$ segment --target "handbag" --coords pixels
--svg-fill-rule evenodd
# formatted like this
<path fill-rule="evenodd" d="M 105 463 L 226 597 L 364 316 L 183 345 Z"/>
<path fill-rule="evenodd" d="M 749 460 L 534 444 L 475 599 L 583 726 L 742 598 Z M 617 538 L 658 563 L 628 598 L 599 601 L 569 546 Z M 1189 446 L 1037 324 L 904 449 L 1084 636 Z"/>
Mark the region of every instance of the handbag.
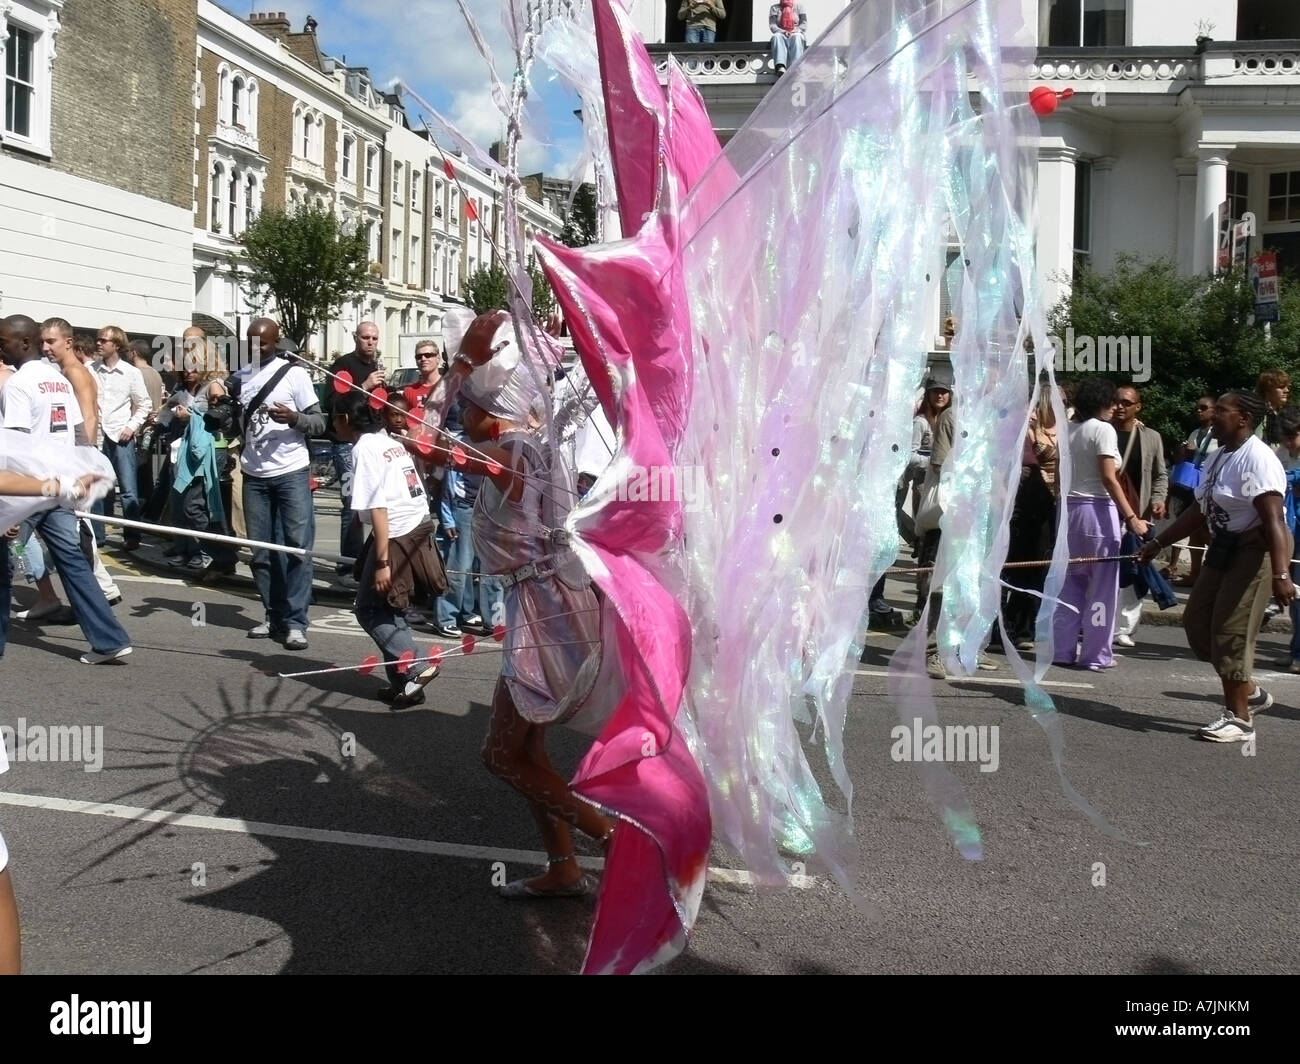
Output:
<path fill-rule="evenodd" d="M 932 467 L 928 467 L 913 522 L 916 535 L 920 537 L 931 531 L 938 530 L 943 511 L 943 501 L 940 494 L 940 473 Z"/>
<path fill-rule="evenodd" d="M 1141 516 L 1140 495 L 1137 487 L 1126 473 L 1125 469 L 1140 430 L 1139 425 L 1135 423 L 1117 471 L 1117 479 L 1132 513 Z"/>
<path fill-rule="evenodd" d="M 1171 493 L 1185 499 L 1194 498 L 1195 491 L 1202 479 L 1201 466 L 1206 456 L 1208 444 L 1212 437 L 1208 431 L 1192 458 L 1176 463 L 1170 471 L 1169 480 Z"/>

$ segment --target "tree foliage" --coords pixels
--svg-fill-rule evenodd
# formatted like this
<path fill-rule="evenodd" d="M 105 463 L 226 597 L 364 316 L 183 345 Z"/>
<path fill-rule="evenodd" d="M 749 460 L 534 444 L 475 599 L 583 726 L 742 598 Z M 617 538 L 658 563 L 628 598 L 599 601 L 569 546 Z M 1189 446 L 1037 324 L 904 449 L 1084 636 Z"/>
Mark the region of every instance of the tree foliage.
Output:
<path fill-rule="evenodd" d="M 498 263 L 482 266 L 466 277 L 466 300 L 477 315 L 498 309 L 507 309 L 510 290 L 509 278 L 503 266 Z"/>
<path fill-rule="evenodd" d="M 528 271 L 532 284 L 532 310 L 535 318 L 540 322 L 544 323 L 557 311 L 557 301 L 549 283 L 542 269 L 538 266 L 534 266 Z"/>
<path fill-rule="evenodd" d="M 247 257 L 239 274 L 241 289 L 252 306 L 263 306 L 273 299 L 283 334 L 301 345 L 338 314 L 343 305 L 352 303 L 364 293 L 368 278 L 368 245 L 364 231 L 345 233 L 336 215 L 313 206 L 287 211 L 265 208 L 239 238 Z M 240 263 L 232 257 L 232 267 Z"/>
<path fill-rule="evenodd" d="M 596 242 L 598 238 L 597 208 L 594 187 L 591 183 L 583 183 L 579 188 L 574 198 L 571 210 L 563 228 L 560 239 L 566 245 L 572 247 L 582 247 Z"/>
<path fill-rule="evenodd" d="M 1195 400 L 1203 394 L 1219 395 L 1236 387 L 1252 390 L 1261 371 L 1279 367 L 1294 376 L 1300 366 L 1300 283 L 1285 276 L 1280 279 L 1280 320 L 1268 330 L 1253 321 L 1254 295 L 1248 278 L 1241 270 L 1217 277 L 1180 275 L 1173 263 L 1166 260 L 1144 262 L 1132 256 L 1120 256 L 1113 273 L 1103 275 L 1086 269 L 1076 273 L 1071 290 L 1049 312 L 1050 333 L 1064 339 L 1070 326 L 1076 336 L 1151 336 L 1151 380 L 1137 383 L 1142 399 L 1141 421 L 1161 434 L 1168 449 L 1173 450 L 1195 426 Z M 1134 384 L 1131 374 L 1113 373 L 1116 384 Z M 1060 373 L 1062 380 L 1078 379 L 1078 374 Z"/>

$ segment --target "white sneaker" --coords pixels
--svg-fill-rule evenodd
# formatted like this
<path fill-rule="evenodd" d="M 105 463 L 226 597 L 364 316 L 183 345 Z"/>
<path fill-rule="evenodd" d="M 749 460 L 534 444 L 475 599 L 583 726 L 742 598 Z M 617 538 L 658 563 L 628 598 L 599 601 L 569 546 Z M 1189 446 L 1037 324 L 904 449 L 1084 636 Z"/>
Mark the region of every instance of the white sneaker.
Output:
<path fill-rule="evenodd" d="M 93 665 L 117 663 L 126 664 L 125 660 L 132 652 L 132 646 L 126 646 L 115 651 L 104 653 L 89 651 L 81 656 L 80 662 Z"/>
<path fill-rule="evenodd" d="M 1199 733 L 1202 738 L 1211 741 L 1224 743 L 1239 742 L 1254 738 L 1255 730 L 1252 724 L 1238 720 L 1233 714 L 1225 712 L 1221 718 L 1213 723 L 1202 728 Z"/>
<path fill-rule="evenodd" d="M 1122 633 L 1117 633 L 1113 641 L 1114 645 L 1127 648 L 1131 648 L 1135 646 L 1135 642 L 1129 635 Z"/>
<path fill-rule="evenodd" d="M 308 643 L 304 632 L 299 629 L 290 629 L 284 641 L 283 645 L 285 649 L 294 650 L 304 650 L 308 648 Z"/>
<path fill-rule="evenodd" d="M 1260 686 L 1256 685 L 1255 691 L 1248 698 L 1248 711 L 1251 718 L 1258 712 L 1262 712 L 1272 706 L 1274 701 L 1272 696 Z"/>

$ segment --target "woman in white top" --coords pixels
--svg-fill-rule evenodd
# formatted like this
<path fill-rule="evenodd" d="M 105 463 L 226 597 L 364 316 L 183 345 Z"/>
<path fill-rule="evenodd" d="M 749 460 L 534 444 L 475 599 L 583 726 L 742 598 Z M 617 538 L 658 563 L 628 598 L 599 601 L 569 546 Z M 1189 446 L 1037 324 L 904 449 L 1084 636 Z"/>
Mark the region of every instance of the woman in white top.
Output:
<path fill-rule="evenodd" d="M 1188 510 L 1139 554 L 1148 561 L 1167 545 L 1204 526 L 1212 536 L 1198 582 L 1193 588 L 1184 612 L 1184 626 L 1189 645 L 1199 660 L 1211 662 L 1220 678 L 1226 705 L 1224 714 L 1199 731 L 1202 738 L 1219 742 L 1254 741 L 1253 714 L 1272 705 L 1272 697 L 1252 681 L 1255 641 L 1270 595 L 1286 608 L 1297 594 L 1290 573 L 1291 542 L 1282 515 L 1287 480 L 1280 461 L 1267 444 L 1253 435 L 1268 413 L 1266 403 L 1254 393 L 1234 390 L 1220 397 L 1215 406 L 1213 430 L 1221 448 L 1205 462 L 1196 495 L 1198 506 Z"/>
<path fill-rule="evenodd" d="M 1121 525 L 1143 537 L 1149 527 L 1131 508 L 1118 480 L 1119 449 L 1116 432 L 1110 423 L 1116 402 L 1116 386 L 1105 379 L 1089 377 L 1078 385 L 1073 399 L 1074 415 L 1067 434 L 1071 478 L 1067 500 L 1069 556 L 1074 557 L 1115 557 L 1119 552 Z M 1118 563 L 1094 562 L 1071 565 L 1068 571 L 1054 616 L 1054 665 L 1085 667 L 1097 672 L 1115 665 L 1111 647 L 1115 626 L 1119 572 Z M 1076 648 L 1081 641 L 1082 649 L 1076 658 Z"/>

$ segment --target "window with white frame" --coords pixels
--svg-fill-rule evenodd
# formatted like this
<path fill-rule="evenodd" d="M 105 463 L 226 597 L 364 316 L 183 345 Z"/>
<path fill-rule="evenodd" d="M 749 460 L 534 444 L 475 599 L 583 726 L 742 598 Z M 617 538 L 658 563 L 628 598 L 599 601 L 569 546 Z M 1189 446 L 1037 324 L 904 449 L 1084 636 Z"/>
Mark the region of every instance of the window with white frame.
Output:
<path fill-rule="evenodd" d="M 1040 0 L 1039 25 L 1039 43 L 1048 47 L 1098 47 L 1125 46 L 1127 41 L 1128 0 Z"/>
<path fill-rule="evenodd" d="M 246 229 L 253 224 L 257 213 L 259 195 L 256 177 L 251 173 L 246 176 L 244 191 L 245 198 L 244 205 L 244 228 Z"/>
<path fill-rule="evenodd" d="M 1300 170 L 1273 172 L 1269 176 L 1269 190 L 1267 216 L 1268 222 L 1289 222 L 1300 221 Z"/>
<path fill-rule="evenodd" d="M 375 263 L 380 261 L 380 234 L 378 226 L 373 220 L 366 224 L 367 242 L 369 250 L 369 262 Z"/>
<path fill-rule="evenodd" d="M 433 196 L 433 213 L 435 218 L 443 218 L 443 208 L 442 204 L 443 194 L 443 185 L 441 181 L 435 181 Z"/>
<path fill-rule="evenodd" d="M 212 165 L 211 179 L 209 228 L 214 232 L 219 232 L 223 229 L 222 207 L 225 178 L 225 169 L 221 162 L 217 162 Z"/>
<path fill-rule="evenodd" d="M 421 174 L 417 171 L 413 169 L 411 176 L 411 209 L 418 212 L 422 209 L 421 198 Z"/>
<path fill-rule="evenodd" d="M 398 280 L 400 276 L 400 253 L 402 245 L 401 230 L 393 229 L 390 244 L 390 275 L 393 280 Z"/>
<path fill-rule="evenodd" d="M 1229 209 L 1229 218 L 1234 223 L 1240 221 L 1248 210 L 1249 176 L 1247 171 L 1227 170 L 1227 198 Z"/>
<path fill-rule="evenodd" d="M 392 174 L 393 183 L 392 188 L 392 198 L 395 208 L 399 206 L 402 202 L 402 172 L 403 168 L 401 163 L 394 161 L 393 165 Z"/>
<path fill-rule="evenodd" d="M 226 204 L 228 221 L 227 232 L 230 236 L 234 236 L 237 231 L 236 227 L 239 217 L 239 202 L 242 182 L 240 171 L 232 167 L 228 185 L 228 199 Z"/>
<path fill-rule="evenodd" d="M 408 277 L 410 282 L 418 284 L 422 281 L 421 256 L 421 241 L 419 235 L 412 235 L 410 250 L 410 271 Z"/>
<path fill-rule="evenodd" d="M 343 180 L 354 180 L 353 170 L 356 145 L 355 137 L 346 134 L 343 139 L 341 168 Z"/>
<path fill-rule="evenodd" d="M 245 82 L 242 76 L 237 75 L 232 78 L 231 85 L 231 95 L 230 124 L 238 128 L 244 128 L 243 115 L 241 109 L 245 104 Z"/>
<path fill-rule="evenodd" d="M 378 147 L 368 144 L 365 155 L 365 186 L 368 191 L 378 191 Z"/>
<path fill-rule="evenodd" d="M 1074 269 L 1076 273 L 1091 265 L 1092 209 L 1092 181 L 1093 165 L 1090 160 L 1079 160 L 1076 165 L 1074 216 Z"/>
<path fill-rule="evenodd" d="M 52 71 L 55 35 L 59 29 L 57 13 L 62 6 L 61 0 L 4 0 L 0 5 L 0 45 L 4 58 L 4 77 L 3 92 L 0 96 L 0 137 L 7 144 L 45 154 L 50 152 L 50 105 L 52 93 Z"/>

